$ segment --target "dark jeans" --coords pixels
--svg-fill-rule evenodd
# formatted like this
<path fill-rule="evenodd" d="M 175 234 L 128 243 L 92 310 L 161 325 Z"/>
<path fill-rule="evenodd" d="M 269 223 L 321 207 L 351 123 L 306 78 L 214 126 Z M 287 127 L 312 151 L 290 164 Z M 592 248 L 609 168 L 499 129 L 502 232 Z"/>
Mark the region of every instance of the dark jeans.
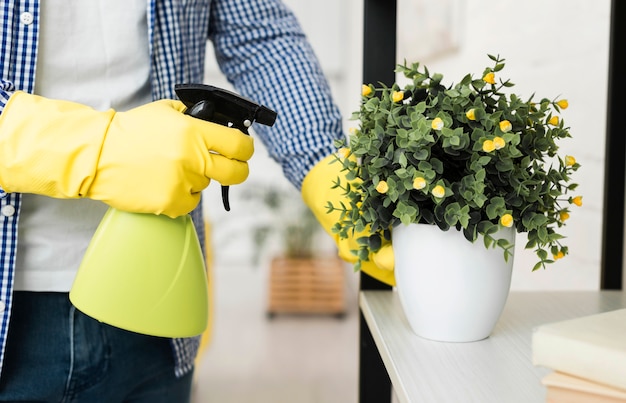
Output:
<path fill-rule="evenodd" d="M 0 402 L 56 402 L 115 403 L 119 402 L 174 403 L 190 402 L 192 372 L 179 379 L 175 377 L 172 350 L 169 339 L 136 334 L 101 323 L 83 314 L 72 306 L 67 293 L 15 292 L 13 308 L 0 384 Z"/>

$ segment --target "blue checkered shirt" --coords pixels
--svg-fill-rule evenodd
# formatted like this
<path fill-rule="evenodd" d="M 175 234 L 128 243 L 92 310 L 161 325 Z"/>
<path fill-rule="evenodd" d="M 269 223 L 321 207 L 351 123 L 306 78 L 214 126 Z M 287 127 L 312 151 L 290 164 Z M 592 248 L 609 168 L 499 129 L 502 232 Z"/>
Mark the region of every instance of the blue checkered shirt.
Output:
<path fill-rule="evenodd" d="M 271 157 L 280 164 L 286 177 L 298 188 L 309 169 L 334 150 L 333 140 L 342 137 L 341 120 L 338 110 L 332 102 L 329 88 L 314 54 L 294 15 L 279 0 L 206 0 L 200 1 L 148 0 L 148 16 L 151 63 L 151 79 L 153 99 L 174 98 L 174 84 L 203 82 L 206 40 L 212 41 L 220 68 L 239 93 L 277 111 L 278 119 L 273 127 L 255 126 L 255 131 L 267 148 Z M 13 91 L 20 90 L 32 93 L 34 89 L 39 15 L 39 0 L 0 0 L 0 114 Z M 21 195 L 7 193 L 0 189 L 0 369 L 4 353 L 11 309 L 17 242 L 17 232 Z M 199 342 L 198 338 L 172 339 L 177 375 L 182 375 L 192 369 Z M 204 233 L 201 206 L 192 213 L 202 244 Z"/>

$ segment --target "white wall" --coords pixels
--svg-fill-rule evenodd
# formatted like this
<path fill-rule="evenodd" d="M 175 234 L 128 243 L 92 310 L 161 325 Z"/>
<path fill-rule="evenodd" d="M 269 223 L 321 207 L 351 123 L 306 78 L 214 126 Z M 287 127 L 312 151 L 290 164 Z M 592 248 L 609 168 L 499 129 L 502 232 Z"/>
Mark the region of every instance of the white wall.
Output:
<path fill-rule="evenodd" d="M 485 54 L 501 54 L 508 62 L 503 74 L 517 84 L 512 90 L 526 98 L 534 92 L 540 97 L 554 98 L 563 96 L 569 100 L 570 106 L 562 115 L 567 125 L 571 127 L 572 139 L 562 143 L 563 152 L 575 156 L 582 166 L 573 179 L 580 184 L 577 192 L 584 196 L 583 208 L 575 209 L 563 232 L 569 237 L 565 240 L 570 249 L 570 255 L 544 270 L 530 272 L 535 259 L 533 251 L 523 250 L 525 236 L 518 235 L 513 282 L 514 289 L 595 289 L 599 287 L 603 190 L 610 6 L 610 0 L 592 2 L 581 0 L 528 0 L 523 2 L 512 0 L 459 0 L 449 2 L 451 15 L 456 13 L 462 15 L 447 19 L 462 22 L 461 30 L 457 30 L 457 50 L 425 61 L 432 71 L 440 72 L 453 81 L 457 81 L 470 70 L 479 76 L 485 66 L 491 65 Z M 400 11 L 400 38 L 408 32 L 410 13 Z M 399 44 L 399 54 L 410 59 L 413 49 Z M 409 44 L 419 50 L 420 43 L 409 35 Z M 399 1 L 400 8 L 411 6 L 415 1 Z"/>
<path fill-rule="evenodd" d="M 584 206 L 574 211 L 564 231 L 571 254 L 544 270 L 531 272 L 535 254 L 522 249 L 525 242 L 524 234 L 518 235 L 512 288 L 517 290 L 536 289 L 597 289 L 599 285 L 603 193 L 605 131 L 610 8 L 610 0 L 587 1 L 583 0 L 442 0 L 435 2 L 424 0 L 398 0 L 398 60 L 421 61 L 433 72 L 440 72 L 449 80 L 455 82 L 471 71 L 478 76 L 490 62 L 486 54 L 498 54 L 506 58 L 507 66 L 503 73 L 516 84 L 512 91 L 526 98 L 534 92 L 540 97 L 565 97 L 571 105 L 563 114 L 566 124 L 571 127 L 572 139 L 562 143 L 563 151 L 574 156 L 583 165 L 573 178 L 580 185 L 577 192 L 584 196 Z M 362 49 L 362 1 L 356 0 L 286 0 L 299 17 L 328 76 L 337 102 L 344 115 L 346 128 L 354 124 L 347 119 L 358 106 L 360 95 Z M 245 234 L 256 212 L 237 210 L 238 187 L 231 188 L 233 211 L 224 214 L 219 195 L 219 186 L 212 185 L 205 193 L 206 210 L 213 223 L 216 265 L 248 264 L 246 249 L 251 247 Z M 259 146 L 252 162 L 250 183 L 278 182 L 287 187 L 276 165 L 268 159 L 266 151 Z M 206 83 L 227 86 L 213 62 L 209 61 Z"/>

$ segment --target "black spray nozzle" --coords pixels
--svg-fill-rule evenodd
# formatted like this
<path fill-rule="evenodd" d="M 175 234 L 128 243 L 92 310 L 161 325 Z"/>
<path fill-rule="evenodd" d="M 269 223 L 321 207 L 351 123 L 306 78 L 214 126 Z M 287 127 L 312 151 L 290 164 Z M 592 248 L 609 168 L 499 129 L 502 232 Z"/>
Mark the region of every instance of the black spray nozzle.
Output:
<path fill-rule="evenodd" d="M 244 133 L 248 134 L 248 128 L 255 122 L 268 126 L 272 126 L 276 119 L 277 113 L 266 107 L 230 91 L 204 84 L 177 84 L 174 91 L 187 108 L 185 114 L 204 120 L 230 127 L 235 127 Z M 230 208 L 228 194 L 228 186 L 222 186 L 222 200 L 225 208 L 228 212 Z"/>
<path fill-rule="evenodd" d="M 228 126 L 233 126 L 246 133 L 249 126 L 255 122 L 268 126 L 272 126 L 276 119 L 276 112 L 266 107 L 230 91 L 204 84 L 180 84 L 175 86 L 176 93 L 180 99 L 188 108 L 187 114 L 209 121 Z M 195 113 L 200 113 L 197 117 Z"/>

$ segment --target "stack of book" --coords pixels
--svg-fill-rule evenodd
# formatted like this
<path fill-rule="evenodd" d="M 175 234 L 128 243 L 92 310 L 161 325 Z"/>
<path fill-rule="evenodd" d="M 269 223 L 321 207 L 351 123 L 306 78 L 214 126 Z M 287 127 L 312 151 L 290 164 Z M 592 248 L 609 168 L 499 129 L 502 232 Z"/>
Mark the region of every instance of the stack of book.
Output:
<path fill-rule="evenodd" d="M 570 403 L 609 403 L 626 402 L 626 309 L 612 311 L 540 326 L 534 329 L 532 339 L 532 356 L 534 365 L 553 369 L 542 381 L 546 388 L 546 401 L 553 403 L 565 402 Z"/>

